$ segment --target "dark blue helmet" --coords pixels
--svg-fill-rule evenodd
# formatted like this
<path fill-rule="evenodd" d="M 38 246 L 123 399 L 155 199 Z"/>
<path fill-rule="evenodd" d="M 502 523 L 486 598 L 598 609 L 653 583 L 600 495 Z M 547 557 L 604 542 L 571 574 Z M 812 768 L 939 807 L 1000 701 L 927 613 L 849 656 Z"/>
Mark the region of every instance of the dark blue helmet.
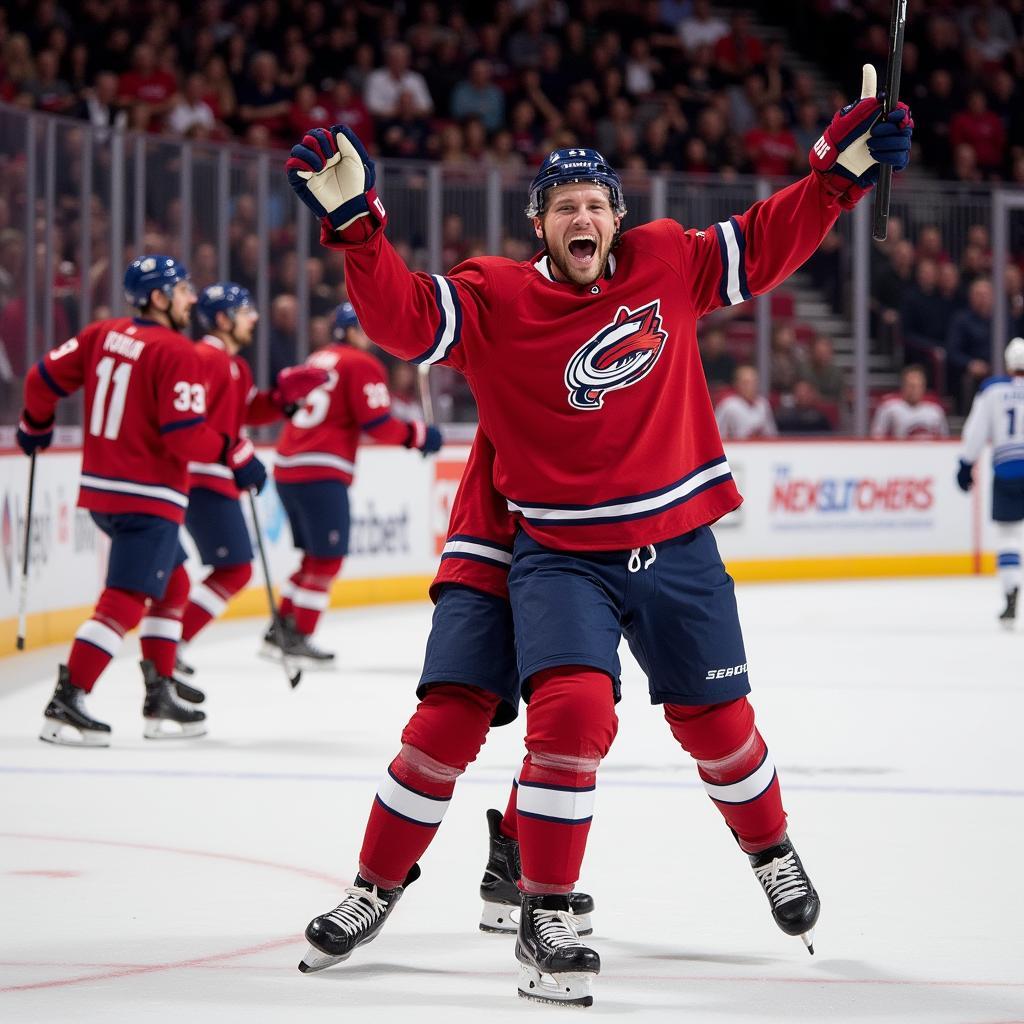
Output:
<path fill-rule="evenodd" d="M 544 209 L 544 197 L 547 190 L 555 186 L 574 183 L 592 183 L 608 188 L 613 212 L 622 217 L 626 212 L 621 181 L 618 175 L 598 151 L 588 148 L 567 148 L 553 151 L 546 157 L 531 184 L 526 214 L 530 217 L 542 216 Z"/>
<path fill-rule="evenodd" d="M 359 322 L 352 303 L 346 302 L 338 306 L 336 310 L 333 334 L 335 340 L 340 341 L 344 340 L 347 329 L 354 326 L 359 327 Z"/>
<path fill-rule="evenodd" d="M 253 305 L 249 290 L 234 282 L 220 282 L 205 288 L 198 298 L 196 309 L 199 322 L 204 330 L 212 330 L 216 323 L 216 314 L 222 311 L 231 315 L 239 308 Z"/>
<path fill-rule="evenodd" d="M 126 302 L 133 307 L 142 308 L 148 305 L 152 291 L 160 290 L 169 296 L 176 283 L 189 280 L 187 268 L 180 262 L 169 256 L 160 254 L 150 254 L 133 261 L 125 271 L 124 284 Z"/>

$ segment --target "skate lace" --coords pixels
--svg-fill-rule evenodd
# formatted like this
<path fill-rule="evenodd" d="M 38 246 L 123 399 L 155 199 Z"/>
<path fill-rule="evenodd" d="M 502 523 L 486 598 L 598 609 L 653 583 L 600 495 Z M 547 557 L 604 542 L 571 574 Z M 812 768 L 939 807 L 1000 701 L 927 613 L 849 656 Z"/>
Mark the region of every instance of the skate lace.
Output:
<path fill-rule="evenodd" d="M 754 869 L 754 873 L 771 901 L 773 908 L 791 900 L 807 895 L 809 891 L 807 881 L 796 861 L 795 854 L 791 852 L 782 857 L 773 859 L 770 863 Z"/>
<path fill-rule="evenodd" d="M 577 918 L 573 916 L 571 912 L 562 910 L 557 911 L 538 909 L 534 911 L 534 922 L 541 941 L 548 946 L 555 949 L 583 946 L 577 931 Z"/>
<path fill-rule="evenodd" d="M 347 935 L 354 935 L 376 921 L 386 910 L 389 903 L 378 895 L 377 886 L 370 890 L 352 886 L 345 890 L 346 898 L 332 911 L 324 916 L 340 925 Z"/>

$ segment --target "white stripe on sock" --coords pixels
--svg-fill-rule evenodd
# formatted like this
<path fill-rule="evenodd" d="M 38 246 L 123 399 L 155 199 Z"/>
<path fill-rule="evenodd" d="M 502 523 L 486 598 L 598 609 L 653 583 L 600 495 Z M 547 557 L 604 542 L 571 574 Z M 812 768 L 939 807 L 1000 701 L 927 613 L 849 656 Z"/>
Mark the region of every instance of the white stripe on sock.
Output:
<path fill-rule="evenodd" d="M 180 640 L 182 631 L 182 622 L 178 620 L 159 617 L 147 616 L 140 622 L 140 639 L 161 639 L 176 642 Z"/>
<path fill-rule="evenodd" d="M 195 585 L 190 594 L 190 601 L 201 608 L 214 618 L 219 617 L 224 611 L 227 606 L 227 602 L 203 583 Z"/>
<path fill-rule="evenodd" d="M 380 785 L 377 795 L 383 805 L 401 816 L 423 825 L 436 826 L 440 824 L 449 805 L 450 799 L 434 799 L 415 792 L 405 786 L 388 773 Z"/>
<path fill-rule="evenodd" d="M 517 809 L 520 814 L 530 814 L 572 823 L 587 820 L 593 816 L 596 789 L 592 788 L 583 790 L 556 789 L 520 780 L 517 795 Z"/>
<path fill-rule="evenodd" d="M 105 651 L 114 658 L 124 638 L 115 630 L 105 624 L 94 619 L 89 619 L 80 626 L 75 635 L 75 639 L 87 642 Z"/>

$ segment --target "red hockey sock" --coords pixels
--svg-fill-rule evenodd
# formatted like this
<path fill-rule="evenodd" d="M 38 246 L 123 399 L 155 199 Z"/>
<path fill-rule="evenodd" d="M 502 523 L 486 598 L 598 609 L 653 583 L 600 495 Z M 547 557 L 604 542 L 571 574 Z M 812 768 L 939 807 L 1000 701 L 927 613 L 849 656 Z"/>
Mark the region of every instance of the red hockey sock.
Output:
<path fill-rule="evenodd" d="M 108 587 L 102 592 L 91 618 L 78 627 L 68 660 L 71 683 L 89 693 L 96 681 L 119 648 L 125 634 L 139 623 L 145 611 L 146 595 Z"/>
<path fill-rule="evenodd" d="M 446 684 L 431 687 L 402 733 L 402 749 L 390 765 L 371 809 L 359 858 L 359 873 L 364 879 L 383 888 L 392 888 L 402 883 L 414 863 L 419 860 L 434 837 L 453 794 L 456 779 L 476 757 L 482 745 L 500 698 L 469 686 Z"/>
<path fill-rule="evenodd" d="M 517 800 L 517 813 L 522 871 L 521 886 L 525 891 L 537 893 L 570 893 L 579 875 L 593 812 L 597 768 L 610 747 L 617 729 L 612 688 L 608 675 L 594 669 L 577 666 L 563 666 L 542 671 L 530 678 L 531 696 L 528 707 L 526 745 L 529 752 L 520 773 Z"/>
<path fill-rule="evenodd" d="M 513 780 L 505 810 L 500 827 L 500 832 L 507 837 L 518 841 L 518 812 L 517 805 L 519 778 L 519 771 Z"/>
<path fill-rule="evenodd" d="M 343 563 L 342 559 L 332 559 L 318 558 L 305 553 L 299 572 L 292 577 L 289 595 L 292 616 L 297 630 L 307 636 L 313 633 L 322 612 L 328 605 L 330 585 L 340 571 Z"/>
<path fill-rule="evenodd" d="M 162 598 L 151 600 L 149 608 L 140 625 L 140 644 L 143 659 L 151 661 L 160 675 L 167 676 L 173 675 L 177 645 L 182 633 L 182 614 L 188 598 L 190 583 L 183 563 L 173 570 Z"/>
<path fill-rule="evenodd" d="M 222 614 L 231 598 L 245 587 L 252 576 L 252 568 L 249 563 L 217 567 L 200 583 L 193 586 L 189 594 L 189 600 L 182 617 L 182 640 L 187 642 L 193 639 L 208 623 Z"/>
<path fill-rule="evenodd" d="M 698 706 L 665 705 L 664 713 L 674 736 L 697 762 L 699 774 L 710 797 L 736 836 L 742 849 L 750 854 L 777 844 L 786 833 L 786 816 L 782 803 L 780 787 L 774 765 L 763 739 L 754 723 L 754 711 L 745 696 L 736 700 L 716 705 Z"/>

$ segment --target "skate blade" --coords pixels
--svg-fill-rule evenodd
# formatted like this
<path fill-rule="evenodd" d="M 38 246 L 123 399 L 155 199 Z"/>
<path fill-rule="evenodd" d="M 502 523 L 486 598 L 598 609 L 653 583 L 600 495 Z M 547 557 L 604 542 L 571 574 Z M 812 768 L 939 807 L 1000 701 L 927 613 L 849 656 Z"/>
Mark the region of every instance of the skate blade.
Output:
<path fill-rule="evenodd" d="M 147 739 L 158 740 L 170 740 L 198 738 L 206 735 L 207 730 L 205 721 L 186 723 L 181 723 L 166 719 L 145 719 L 143 736 Z"/>
<path fill-rule="evenodd" d="M 484 901 L 479 926 L 480 931 L 491 934 L 517 934 L 520 915 L 520 906 Z M 593 928 L 590 914 L 574 915 L 577 932 L 581 937 L 593 934 Z"/>
<path fill-rule="evenodd" d="M 558 975 L 543 974 L 531 965 L 520 963 L 519 996 L 532 1001 L 557 1005 L 587 1007 L 593 1005 L 593 997 L 591 987 L 595 974 L 588 972 L 563 973 Z"/>
<path fill-rule="evenodd" d="M 1011 632 L 1015 630 L 1015 619 L 1007 619 L 999 618 L 1000 625 L 1004 631 Z"/>
<path fill-rule="evenodd" d="M 49 719 L 45 719 L 39 735 L 39 740 L 58 745 L 82 747 L 110 747 L 110 733 L 93 730 L 81 730 L 70 724 Z"/>
<path fill-rule="evenodd" d="M 340 956 L 333 956 L 325 953 L 311 944 L 298 966 L 298 970 L 302 973 L 312 973 L 320 971 L 340 963 L 348 959 L 351 953 Z"/>
<path fill-rule="evenodd" d="M 291 669 L 300 671 L 325 672 L 335 671 L 337 667 L 336 662 L 332 661 L 326 662 L 307 658 L 300 655 L 288 655 L 288 665 Z M 271 645 L 264 644 L 256 655 L 264 660 L 277 664 L 281 664 L 282 658 L 280 651 Z"/>
<path fill-rule="evenodd" d="M 800 937 L 809 951 L 810 955 L 814 955 L 813 939 L 814 935 L 814 927 L 807 932 L 803 933 Z"/>

